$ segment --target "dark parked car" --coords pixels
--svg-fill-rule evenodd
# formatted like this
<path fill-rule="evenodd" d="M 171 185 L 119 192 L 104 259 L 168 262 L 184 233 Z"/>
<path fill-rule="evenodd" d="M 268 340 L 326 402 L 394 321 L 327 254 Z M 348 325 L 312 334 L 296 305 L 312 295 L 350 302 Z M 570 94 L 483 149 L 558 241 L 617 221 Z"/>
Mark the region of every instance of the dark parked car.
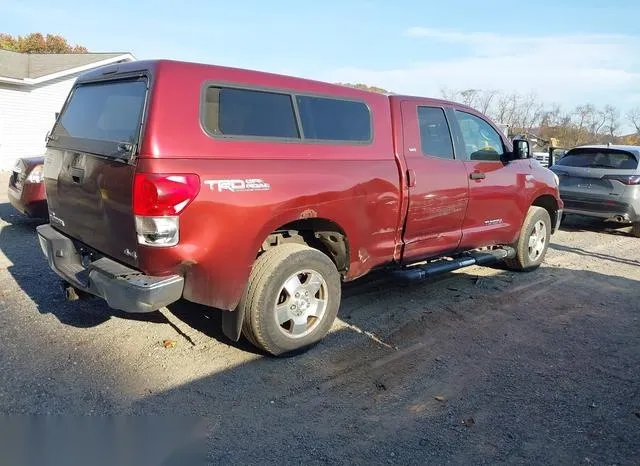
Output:
<path fill-rule="evenodd" d="M 44 184 L 44 156 L 37 157 L 27 157 L 19 159 L 14 168 L 9 181 L 8 190 L 8 196 L 11 203 L 16 209 L 25 215 L 32 218 L 48 218 L 48 210 Z"/>
<path fill-rule="evenodd" d="M 633 235 L 640 238 L 640 171 L 639 167 L 640 147 L 624 145 L 588 145 L 571 149 L 550 168 L 560 178 L 560 194 L 565 206 L 565 213 L 578 214 L 624 224 L 633 224 Z"/>

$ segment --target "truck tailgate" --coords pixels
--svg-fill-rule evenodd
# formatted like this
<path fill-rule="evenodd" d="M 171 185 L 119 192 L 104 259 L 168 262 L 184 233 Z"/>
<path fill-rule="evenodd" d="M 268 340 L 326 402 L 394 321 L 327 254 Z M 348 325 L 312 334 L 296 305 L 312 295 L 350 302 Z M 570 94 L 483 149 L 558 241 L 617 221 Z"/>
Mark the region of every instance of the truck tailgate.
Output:
<path fill-rule="evenodd" d="M 132 189 L 135 167 L 124 163 L 97 157 L 91 154 L 66 150 L 48 149 L 45 167 L 45 184 L 52 226 L 98 251 L 130 265 L 136 266 L 137 241 L 134 217 L 132 213 Z"/>

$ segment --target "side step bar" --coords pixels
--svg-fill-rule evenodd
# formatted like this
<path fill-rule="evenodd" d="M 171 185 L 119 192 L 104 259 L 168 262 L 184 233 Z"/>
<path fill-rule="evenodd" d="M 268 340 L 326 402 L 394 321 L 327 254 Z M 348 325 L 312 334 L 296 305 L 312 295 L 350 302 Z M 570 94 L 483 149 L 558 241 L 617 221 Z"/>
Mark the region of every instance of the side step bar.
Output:
<path fill-rule="evenodd" d="M 474 265 L 488 265 L 506 259 L 515 257 L 516 251 L 510 247 L 500 247 L 502 248 L 484 251 L 473 251 L 449 260 L 445 259 L 441 259 L 424 265 L 406 267 L 392 272 L 393 277 L 400 280 L 410 282 L 422 280 L 437 275 L 450 272 L 455 270 Z"/>

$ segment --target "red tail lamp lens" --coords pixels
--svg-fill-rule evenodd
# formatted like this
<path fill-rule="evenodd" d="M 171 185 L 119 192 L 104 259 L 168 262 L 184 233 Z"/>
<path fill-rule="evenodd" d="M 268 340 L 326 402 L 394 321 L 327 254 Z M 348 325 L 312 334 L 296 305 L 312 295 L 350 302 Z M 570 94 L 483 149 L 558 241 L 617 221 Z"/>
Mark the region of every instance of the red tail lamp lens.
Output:
<path fill-rule="evenodd" d="M 133 214 L 140 216 L 175 216 L 185 209 L 198 195 L 200 188 L 200 178 L 194 174 L 149 174 L 141 173 L 135 175 L 133 195 Z"/>
<path fill-rule="evenodd" d="M 638 175 L 608 175 L 604 177 L 606 179 L 610 179 L 618 181 L 626 185 L 639 185 L 640 183 L 640 176 Z"/>

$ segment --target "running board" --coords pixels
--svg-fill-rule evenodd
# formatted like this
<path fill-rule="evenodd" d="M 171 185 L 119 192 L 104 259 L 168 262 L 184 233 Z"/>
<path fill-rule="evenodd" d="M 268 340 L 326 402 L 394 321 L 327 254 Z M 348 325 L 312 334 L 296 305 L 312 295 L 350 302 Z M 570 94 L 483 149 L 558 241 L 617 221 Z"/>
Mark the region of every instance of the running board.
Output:
<path fill-rule="evenodd" d="M 497 249 L 482 251 L 476 251 L 470 252 L 452 259 L 442 259 L 423 265 L 406 267 L 392 272 L 392 276 L 397 279 L 410 282 L 422 280 L 437 275 L 450 272 L 455 270 L 474 265 L 486 265 L 498 262 L 502 260 L 515 257 L 516 251 L 510 247 L 502 247 Z"/>

